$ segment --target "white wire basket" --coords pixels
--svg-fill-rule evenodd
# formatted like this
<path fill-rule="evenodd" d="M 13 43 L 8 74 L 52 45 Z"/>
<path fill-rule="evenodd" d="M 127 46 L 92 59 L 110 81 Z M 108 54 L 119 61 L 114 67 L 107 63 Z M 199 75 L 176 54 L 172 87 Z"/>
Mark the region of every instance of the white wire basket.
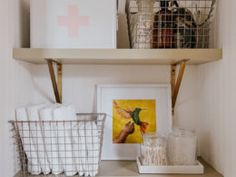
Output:
<path fill-rule="evenodd" d="M 98 113 L 86 113 L 82 114 L 77 114 L 77 120 L 53 121 L 10 121 L 11 124 L 15 142 L 19 154 L 18 159 L 21 171 L 15 176 L 20 177 L 30 177 L 35 175 L 42 176 L 49 175 L 50 177 L 61 176 L 95 176 L 98 174 L 99 166 L 101 159 L 101 153 L 103 138 L 104 121 L 105 121 L 106 114 Z"/>
<path fill-rule="evenodd" d="M 128 0 L 127 9 L 129 29 L 130 45 L 133 48 L 209 48 L 214 47 L 214 32 L 215 18 L 216 0 Z"/>

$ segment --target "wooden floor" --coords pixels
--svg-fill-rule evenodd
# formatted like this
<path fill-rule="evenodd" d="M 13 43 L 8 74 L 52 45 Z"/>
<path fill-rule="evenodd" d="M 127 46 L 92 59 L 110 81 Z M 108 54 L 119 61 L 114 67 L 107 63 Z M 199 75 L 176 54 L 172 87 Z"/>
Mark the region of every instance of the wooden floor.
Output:
<path fill-rule="evenodd" d="M 135 161 L 102 161 L 99 174 L 98 173 L 98 177 L 137 177 L 135 176 L 144 177 L 155 177 L 153 176 L 162 177 L 207 177 L 223 177 L 222 175 L 217 172 L 212 168 L 202 161 L 201 160 L 202 165 L 203 163 L 205 168 L 205 173 L 202 175 L 160 175 L 154 174 L 142 175 L 138 173 L 138 171 L 137 166 Z M 26 176 L 29 177 L 55 177 L 54 175 L 45 175 L 47 176 L 41 175 L 37 176 L 33 175 L 31 176 Z M 14 176 L 16 177 L 26 177 L 19 173 Z M 57 175 L 56 177 L 65 177 L 65 175 Z"/>

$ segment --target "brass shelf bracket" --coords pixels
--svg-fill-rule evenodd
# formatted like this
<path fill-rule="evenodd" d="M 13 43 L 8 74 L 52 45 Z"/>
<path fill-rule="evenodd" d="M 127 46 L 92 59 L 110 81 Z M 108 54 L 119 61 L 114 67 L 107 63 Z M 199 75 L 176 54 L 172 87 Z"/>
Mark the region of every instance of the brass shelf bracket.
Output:
<path fill-rule="evenodd" d="M 62 64 L 54 60 L 50 59 L 46 59 L 48 65 L 49 71 L 50 76 L 52 84 L 55 97 L 56 102 L 58 103 L 62 103 Z M 55 74 L 54 68 L 54 64 L 56 64 L 57 68 L 57 77 Z"/>
<path fill-rule="evenodd" d="M 172 114 L 174 114 L 174 110 L 175 106 L 179 91 L 183 77 L 186 65 L 186 62 L 190 59 L 184 59 L 177 63 L 171 65 L 171 84 L 172 100 Z M 176 78 L 176 69 L 177 65 L 181 65 L 179 67 L 178 77 L 177 75 L 177 81 Z"/>
<path fill-rule="evenodd" d="M 186 65 L 186 62 L 190 59 L 185 59 L 173 64 L 171 64 L 171 83 L 172 101 L 172 113 L 174 113 L 174 110 L 176 102 L 181 84 L 183 77 Z M 48 65 L 49 71 L 50 76 L 53 88 L 55 99 L 57 103 L 62 103 L 62 64 L 52 59 L 46 59 Z M 178 64 L 179 66 L 180 64 L 177 79 L 176 76 L 176 69 Z M 57 68 L 57 76 L 55 73 L 54 68 L 54 64 L 56 64 Z"/>

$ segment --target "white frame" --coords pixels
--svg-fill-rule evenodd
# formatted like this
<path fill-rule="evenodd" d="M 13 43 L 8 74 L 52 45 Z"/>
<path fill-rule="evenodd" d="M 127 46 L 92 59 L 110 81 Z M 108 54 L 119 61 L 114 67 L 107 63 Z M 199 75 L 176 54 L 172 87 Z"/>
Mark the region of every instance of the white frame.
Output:
<path fill-rule="evenodd" d="M 113 144 L 112 141 L 112 100 L 117 99 L 156 99 L 157 128 L 157 132 L 161 134 L 167 135 L 172 129 L 171 99 L 171 88 L 169 84 L 116 84 L 112 85 L 97 85 L 97 112 L 102 112 L 108 114 L 105 122 L 103 143 L 102 156 L 102 160 L 135 160 L 140 153 L 140 149 L 138 144 Z M 161 124 L 161 126 L 158 125 Z"/>

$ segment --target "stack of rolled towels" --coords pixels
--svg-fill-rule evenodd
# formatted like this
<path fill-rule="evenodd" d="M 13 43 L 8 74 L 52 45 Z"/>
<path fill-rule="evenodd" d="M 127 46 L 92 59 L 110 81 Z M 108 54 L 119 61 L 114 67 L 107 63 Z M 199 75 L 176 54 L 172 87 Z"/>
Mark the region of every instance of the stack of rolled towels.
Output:
<path fill-rule="evenodd" d="M 28 172 L 34 175 L 45 174 L 52 174 L 57 175 L 63 173 L 67 176 L 72 176 L 78 174 L 81 176 L 95 176 L 98 172 L 98 167 L 100 148 L 100 140 L 96 123 L 92 120 L 80 121 L 77 118 L 74 106 L 70 105 L 52 104 L 41 104 L 32 106 L 17 108 L 16 111 L 16 120 L 21 122 L 17 124 L 19 133 L 24 151 L 27 158 L 27 166 Z"/>

